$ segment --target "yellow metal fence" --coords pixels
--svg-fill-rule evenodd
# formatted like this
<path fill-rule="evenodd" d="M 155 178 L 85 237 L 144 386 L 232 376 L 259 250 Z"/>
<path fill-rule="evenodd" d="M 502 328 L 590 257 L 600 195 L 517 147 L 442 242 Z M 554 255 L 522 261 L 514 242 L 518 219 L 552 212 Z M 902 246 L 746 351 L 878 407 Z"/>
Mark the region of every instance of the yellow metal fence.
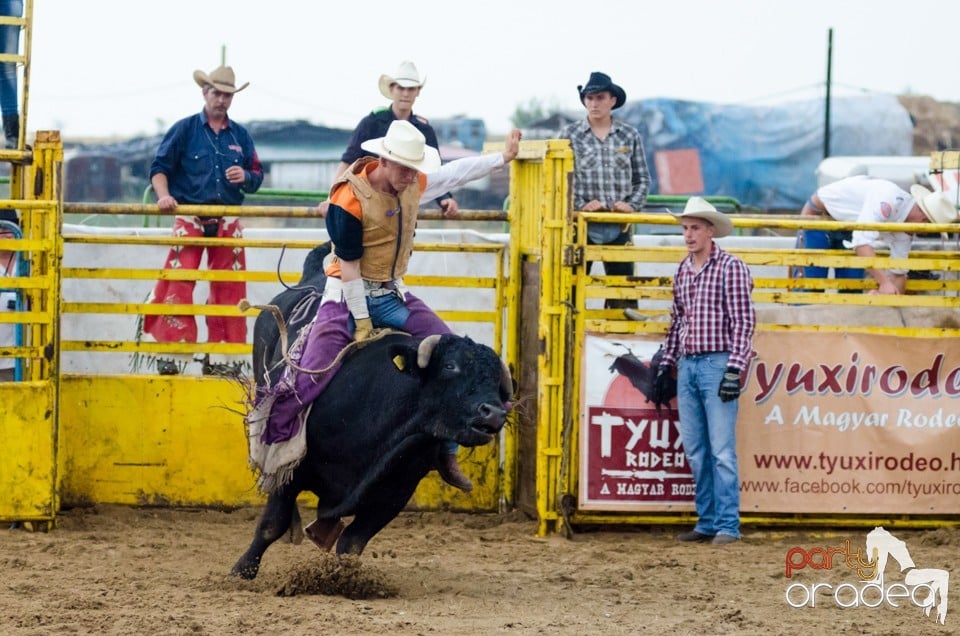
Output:
<path fill-rule="evenodd" d="M 246 438 L 242 422 L 249 386 L 228 379 L 196 375 L 160 376 L 148 369 L 130 367 L 134 356 L 205 353 L 250 356 L 250 344 L 146 342 L 134 327 L 140 316 L 151 314 L 247 316 L 251 323 L 256 311 L 204 304 L 198 293 L 193 305 L 150 304 L 146 296 L 157 280 L 244 281 L 262 303 L 300 279 L 299 264 L 306 252 L 321 242 L 320 232 L 278 230 L 276 239 L 265 229 L 243 239 L 184 239 L 159 229 L 70 227 L 61 234 L 62 214 L 142 216 L 163 215 L 158 206 L 62 202 L 59 179 L 63 150 L 57 133 L 38 133 L 30 163 L 11 180 L 11 199 L 0 206 L 19 210 L 24 222 L 24 238 L 0 241 L 28 257 L 30 273 L 4 282 L 27 299 L 20 311 L 0 314 L 0 321 L 21 324 L 26 337 L 20 346 L 0 348 L 0 354 L 24 361 L 24 381 L 0 384 L 0 432 L 8 447 L 0 457 L 0 485 L 8 494 L 0 503 L 0 520 L 27 520 L 51 524 L 61 504 L 102 503 L 234 506 L 262 502 L 247 466 Z M 498 352 L 505 351 L 505 303 L 517 293 L 507 289 L 505 242 L 418 242 L 416 257 L 476 263 L 469 271 L 440 268 L 409 275 L 405 282 L 419 294 L 436 294 L 453 300 L 431 304 L 448 323 L 481 333 Z M 504 461 L 499 444 L 462 452 L 461 462 L 478 487 L 468 496 L 441 485 L 439 478 L 426 479 L 414 497 L 413 506 L 495 511 L 507 503 L 501 476 Z M 160 269 L 170 245 L 226 245 L 244 248 L 265 265 L 244 271 L 176 270 Z M 312 208 L 267 206 L 221 207 L 181 206 L 178 213 L 311 220 L 322 227 Z M 504 220 L 503 212 L 465 211 L 463 216 L 479 221 Z M 75 356 L 100 356 L 96 361 L 74 361 Z M 61 368 L 61 351 L 70 368 Z M 465 304 L 463 290 L 473 290 Z"/>
<path fill-rule="evenodd" d="M 242 422 L 246 396 L 233 381 L 192 375 L 159 377 L 152 368 L 141 365 L 113 374 L 74 370 L 64 374 L 62 389 L 64 496 L 69 502 L 86 500 L 135 504 L 164 502 L 177 504 L 232 506 L 260 502 L 246 464 L 246 440 Z M 229 354 L 250 356 L 250 344 L 149 342 L 139 337 L 132 325 L 142 315 L 255 316 L 256 310 L 204 304 L 199 289 L 192 305 L 148 304 L 144 291 L 160 279 L 248 282 L 248 295 L 261 304 L 283 289 L 277 277 L 290 286 L 300 279 L 300 270 L 276 272 L 282 252 L 286 266 L 300 263 L 306 252 L 322 242 L 320 238 L 176 238 L 161 229 L 132 233 L 63 233 L 67 265 L 61 271 L 65 293 L 61 316 L 65 325 L 83 325 L 62 337 L 61 348 L 66 355 L 84 353 L 128 359 L 174 354 Z M 495 350 L 503 352 L 506 281 L 504 271 L 507 246 L 501 243 L 417 243 L 417 255 L 440 254 L 459 260 L 474 254 L 487 264 L 466 275 L 421 272 L 404 278 L 411 289 L 448 291 L 455 300 L 466 290 L 487 300 L 465 307 L 461 300 L 434 306 L 441 318 L 453 324 L 485 324 Z M 497 510 L 502 504 L 500 449 L 497 445 L 464 451 L 460 458 L 466 472 L 478 480 L 478 487 L 468 496 L 442 486 L 438 478 L 427 479 L 414 497 L 413 506 Z M 245 248 L 248 256 L 248 271 L 158 269 L 163 263 L 162 253 L 170 245 L 226 245 Z M 280 218 L 316 218 L 310 208 L 180 206 L 178 213 Z M 155 205 L 107 205 L 66 203 L 66 213 L 141 215 L 160 214 Z M 96 258 L 99 266 L 80 266 L 87 258 Z M 256 254 L 261 267 L 250 266 L 250 254 Z M 130 288 L 140 289 L 133 300 Z"/>

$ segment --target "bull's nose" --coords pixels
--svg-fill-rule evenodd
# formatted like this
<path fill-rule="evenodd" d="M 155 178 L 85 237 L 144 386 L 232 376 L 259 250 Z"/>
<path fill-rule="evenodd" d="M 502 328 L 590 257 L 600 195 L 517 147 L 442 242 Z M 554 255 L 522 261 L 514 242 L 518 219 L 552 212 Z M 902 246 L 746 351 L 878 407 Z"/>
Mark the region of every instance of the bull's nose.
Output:
<path fill-rule="evenodd" d="M 478 408 L 482 422 L 486 426 L 494 430 L 499 430 L 503 425 L 507 411 L 502 408 L 488 403 L 483 403 Z"/>

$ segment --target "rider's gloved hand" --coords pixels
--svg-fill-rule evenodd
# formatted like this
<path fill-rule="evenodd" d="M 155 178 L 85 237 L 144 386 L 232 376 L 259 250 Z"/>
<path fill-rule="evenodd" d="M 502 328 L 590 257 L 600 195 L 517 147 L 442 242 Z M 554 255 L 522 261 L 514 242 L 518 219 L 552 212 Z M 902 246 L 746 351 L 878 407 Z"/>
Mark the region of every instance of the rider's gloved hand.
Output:
<path fill-rule="evenodd" d="M 671 368 L 668 364 L 657 367 L 657 372 L 652 385 L 652 389 L 651 402 L 658 407 L 669 404 L 671 398 L 668 387 L 671 376 Z"/>
<path fill-rule="evenodd" d="M 729 365 L 724 372 L 721 382 L 719 386 L 718 394 L 723 402 L 728 402 L 739 398 L 740 394 L 740 370 Z"/>
<path fill-rule="evenodd" d="M 369 318 L 355 319 L 354 340 L 359 343 L 371 337 L 373 330 L 372 320 Z"/>

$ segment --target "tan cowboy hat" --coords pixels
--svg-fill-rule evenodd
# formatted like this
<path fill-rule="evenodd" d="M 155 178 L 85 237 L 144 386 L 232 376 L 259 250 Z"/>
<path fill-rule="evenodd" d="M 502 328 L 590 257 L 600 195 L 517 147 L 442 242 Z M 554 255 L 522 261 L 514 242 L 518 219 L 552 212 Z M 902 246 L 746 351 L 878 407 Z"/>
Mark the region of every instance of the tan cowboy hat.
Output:
<path fill-rule="evenodd" d="M 933 192 L 921 185 L 911 185 L 910 192 L 918 206 L 931 223 L 940 224 L 952 223 L 958 221 L 958 213 L 955 205 L 950 200 L 947 194 L 943 192 Z"/>
<path fill-rule="evenodd" d="M 209 75 L 200 70 L 195 70 L 193 76 L 195 81 L 199 86 L 203 87 L 207 85 L 211 85 L 220 92 L 229 93 L 235 93 L 243 90 L 249 85 L 249 81 L 237 88 L 233 69 L 228 66 L 219 66 L 210 73 Z"/>
<path fill-rule="evenodd" d="M 731 220 L 725 215 L 717 211 L 715 207 L 701 197 L 689 197 L 683 212 L 677 216 L 678 219 L 689 218 L 697 218 L 705 220 L 715 227 L 714 238 L 721 238 L 729 235 L 733 230 L 733 225 Z"/>
<path fill-rule="evenodd" d="M 402 87 L 408 88 L 415 87 L 421 87 L 425 85 L 425 75 L 422 79 L 413 61 L 403 61 L 392 75 L 382 74 L 379 79 L 379 89 L 382 95 L 388 99 L 393 99 L 390 90 L 390 86 L 395 83 Z"/>
<path fill-rule="evenodd" d="M 441 164 L 439 153 L 436 149 L 427 145 L 423 134 L 407 120 L 394 120 L 390 125 L 385 137 L 369 140 L 362 143 L 361 148 L 366 151 L 427 174 L 436 172 Z"/>

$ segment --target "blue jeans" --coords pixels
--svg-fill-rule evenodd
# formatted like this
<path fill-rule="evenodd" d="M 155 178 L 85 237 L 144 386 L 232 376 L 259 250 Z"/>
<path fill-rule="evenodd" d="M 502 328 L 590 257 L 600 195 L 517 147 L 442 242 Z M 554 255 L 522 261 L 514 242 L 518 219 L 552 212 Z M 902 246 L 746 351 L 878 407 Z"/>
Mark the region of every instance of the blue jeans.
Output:
<path fill-rule="evenodd" d="M 371 319 L 375 327 L 389 327 L 395 329 L 402 330 L 411 312 L 397 294 L 390 294 L 373 298 L 367 297 L 367 304 Z"/>
<path fill-rule="evenodd" d="M 739 538 L 739 487 L 735 432 L 739 401 L 722 402 L 718 395 L 719 386 L 729 359 L 729 353 L 720 352 L 682 357 L 678 364 L 677 399 L 681 438 L 695 483 L 695 502 L 698 520 L 694 531 L 707 535 L 726 534 Z"/>
<path fill-rule="evenodd" d="M 851 231 L 840 230 L 836 231 L 812 230 L 802 230 L 798 235 L 798 247 L 809 249 L 830 249 L 841 250 L 848 249 L 843 245 L 843 241 L 850 241 L 852 237 Z M 835 279 L 863 279 L 865 272 L 862 268 L 835 268 Z M 803 278 L 827 278 L 829 271 L 828 267 L 806 266 L 803 270 Z"/>
<path fill-rule="evenodd" d="M 17 72 L 17 64 L 10 62 L 0 63 L 0 111 L 4 116 L 9 114 L 16 115 L 19 111 Z M 15 26 L 3 25 L 0 29 L 0 52 L 7 54 L 18 54 L 20 28 Z M 23 0 L 0 0 L 0 15 L 22 18 L 23 8 Z"/>

